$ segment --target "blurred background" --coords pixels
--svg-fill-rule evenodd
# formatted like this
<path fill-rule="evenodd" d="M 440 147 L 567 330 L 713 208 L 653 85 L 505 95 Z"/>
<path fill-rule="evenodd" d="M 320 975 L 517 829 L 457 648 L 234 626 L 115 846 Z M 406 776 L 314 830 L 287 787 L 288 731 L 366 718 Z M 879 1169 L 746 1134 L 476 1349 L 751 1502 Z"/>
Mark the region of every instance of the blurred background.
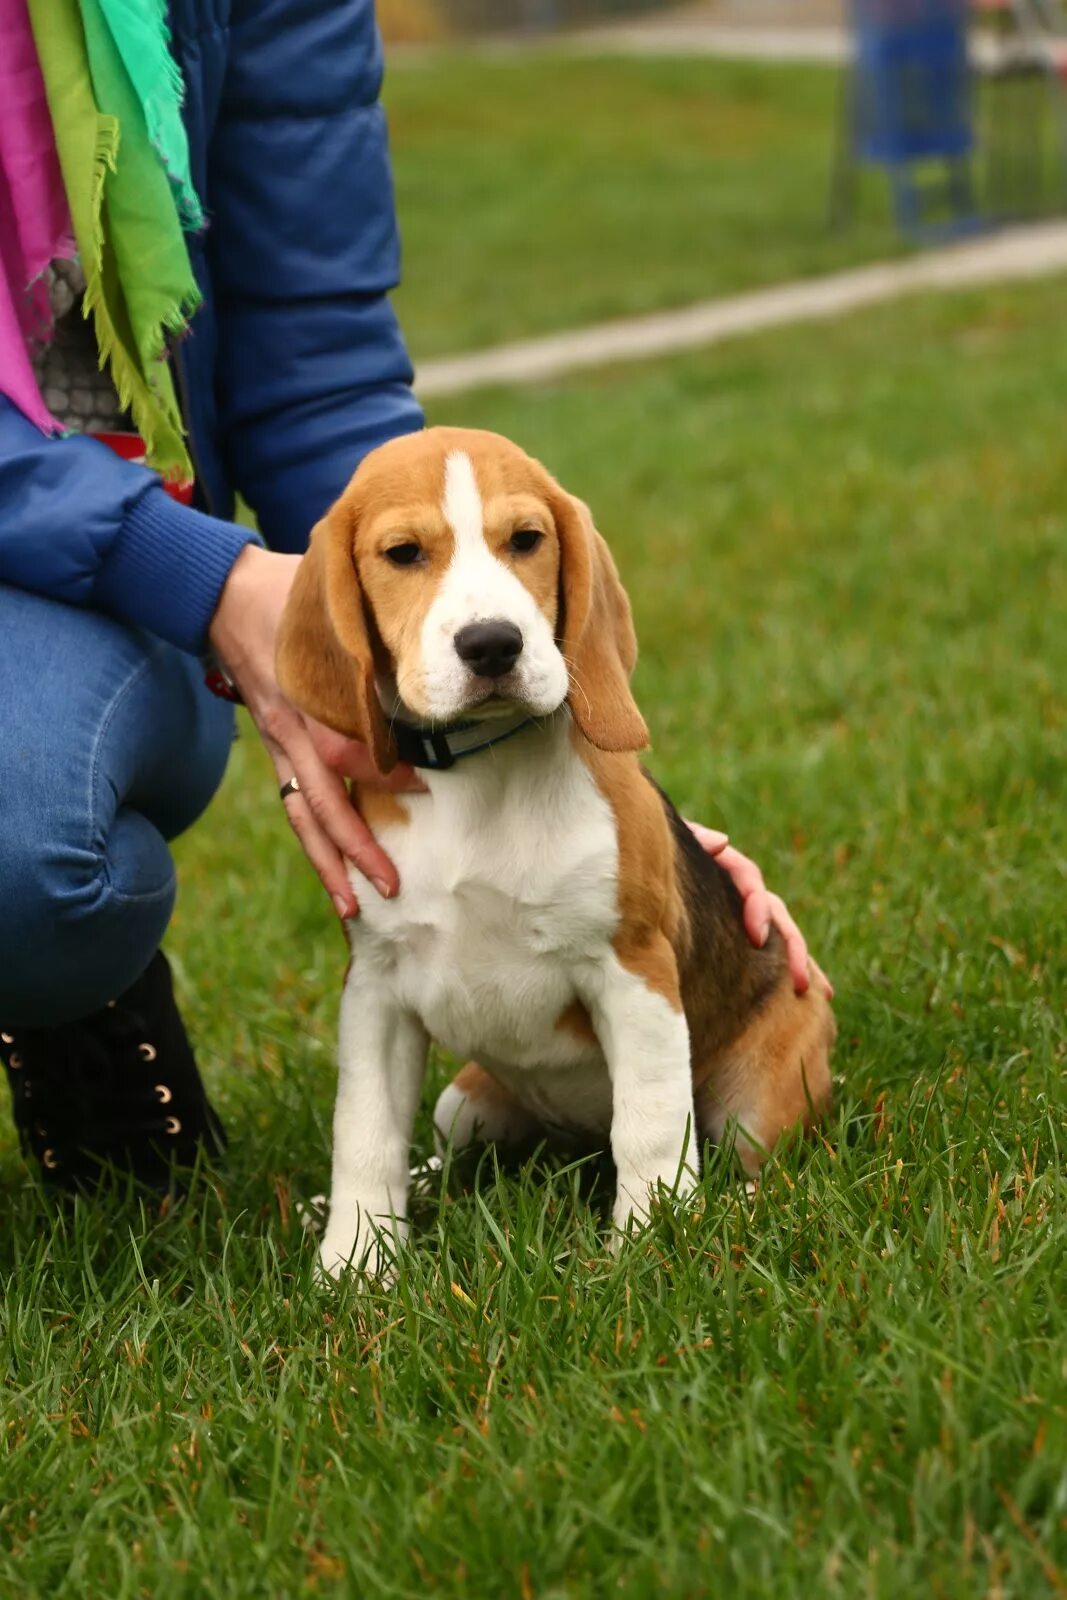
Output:
<path fill-rule="evenodd" d="M 430 42 L 449 36 L 543 30 L 644 13 L 664 8 L 660 0 L 387 0 L 378 8 L 383 33 L 390 42 Z"/>
<path fill-rule="evenodd" d="M 679 7 L 652 0 L 378 0 L 388 59 L 386 97 L 392 125 L 405 256 L 405 284 L 398 302 L 409 339 L 418 358 L 762 286 L 1059 214 L 1067 200 L 1067 42 L 1058 5 L 1044 0 L 721 0 Z"/>
<path fill-rule="evenodd" d="M 840 23 L 843 12 L 842 0 L 710 0 L 681 6 L 668 0 L 380 0 L 378 11 L 384 35 L 392 41 L 428 41 L 452 34 L 495 34 L 579 26 L 595 22 L 661 15 L 698 24 L 708 19 L 746 25 L 751 21 L 791 26 L 798 18 L 806 26 L 814 22 Z"/>

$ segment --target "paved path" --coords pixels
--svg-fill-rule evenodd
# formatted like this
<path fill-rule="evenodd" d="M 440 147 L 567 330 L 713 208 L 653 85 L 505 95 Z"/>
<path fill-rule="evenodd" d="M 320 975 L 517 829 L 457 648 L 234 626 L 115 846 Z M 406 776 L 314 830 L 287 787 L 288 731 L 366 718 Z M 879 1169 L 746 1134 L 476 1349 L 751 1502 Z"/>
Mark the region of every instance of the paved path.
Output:
<path fill-rule="evenodd" d="M 708 56 L 726 59 L 749 59 L 779 62 L 811 62 L 837 64 L 849 59 L 850 45 L 845 29 L 833 26 L 795 28 L 786 26 L 750 27 L 680 19 L 659 25 L 617 25 L 583 30 L 564 36 L 559 42 L 565 49 L 593 54 Z"/>
<path fill-rule="evenodd" d="M 1067 222 L 1015 229 L 904 259 L 704 302 L 671 311 L 599 324 L 542 338 L 508 344 L 465 355 L 428 361 L 418 368 L 415 388 L 423 399 L 452 396 L 487 387 L 531 384 L 614 363 L 644 359 L 699 348 L 785 324 L 826 319 L 921 292 L 964 289 L 1002 282 L 1023 281 L 1067 272 Z"/>
<path fill-rule="evenodd" d="M 559 53 L 595 56 L 704 57 L 787 64 L 804 62 L 840 66 L 852 57 L 851 37 L 842 15 L 843 7 L 833 3 L 752 4 L 752 0 L 736 0 L 734 4 L 696 5 L 564 32 L 498 34 L 464 41 L 464 51 L 477 56 L 499 57 Z M 1004 64 L 1004 48 L 984 30 L 972 29 L 969 44 L 971 62 L 980 72 Z M 433 61 L 441 52 L 441 45 L 391 45 L 388 56 L 392 63 Z M 1014 48 L 1029 60 L 1033 52 L 1017 44 Z"/>
<path fill-rule="evenodd" d="M 615 24 L 565 32 L 501 34 L 462 40 L 462 54 L 487 59 L 543 55 L 704 57 L 790 63 L 840 64 L 849 58 L 849 38 L 843 29 L 832 26 L 816 28 L 752 27 L 681 21 L 659 26 Z M 390 66 L 431 64 L 444 53 L 455 53 L 456 41 L 444 43 L 394 43 L 387 48 Z"/>
<path fill-rule="evenodd" d="M 582 29 L 562 36 L 567 47 L 588 53 L 701 56 L 781 62 L 845 63 L 853 54 L 846 4 L 840 0 L 712 0 L 694 3 Z M 971 28 L 969 41 L 972 63 L 981 70 L 1004 60 L 1003 49 L 986 29 Z"/>
<path fill-rule="evenodd" d="M 552 39 L 551 46 L 573 53 L 597 56 L 623 55 L 627 56 L 708 57 L 729 60 L 750 60 L 788 65 L 798 63 L 841 65 L 852 59 L 852 42 L 846 30 L 838 27 L 755 27 L 680 22 L 660 27 L 617 26 L 584 30 Z M 989 35 L 972 31 L 968 47 L 972 66 L 981 73 L 1001 67 L 1007 58 L 1005 47 Z M 1021 60 L 1032 61 L 1035 51 L 1019 42 L 1009 51 Z"/>

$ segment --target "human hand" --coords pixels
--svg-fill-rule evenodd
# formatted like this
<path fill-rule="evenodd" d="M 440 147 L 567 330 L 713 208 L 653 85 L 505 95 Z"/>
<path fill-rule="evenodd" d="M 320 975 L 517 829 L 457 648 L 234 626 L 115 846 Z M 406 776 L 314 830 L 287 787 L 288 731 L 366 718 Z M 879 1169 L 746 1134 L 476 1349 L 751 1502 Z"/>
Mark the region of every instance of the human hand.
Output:
<path fill-rule="evenodd" d="M 744 926 L 752 944 L 761 949 L 774 926 L 784 942 L 795 992 L 800 995 L 806 993 L 813 977 L 828 999 L 833 997 L 832 984 L 817 963 L 809 956 L 805 939 L 781 898 L 767 890 L 759 866 L 730 845 L 726 834 L 689 821 L 687 825 L 702 847 L 727 872 L 743 901 Z"/>
<path fill-rule="evenodd" d="M 252 543 L 241 552 L 224 587 L 209 630 L 211 648 L 233 678 L 272 759 L 281 786 L 295 777 L 299 787 L 283 799 L 289 822 L 342 919 L 357 915 L 359 907 L 345 864 L 350 859 L 386 899 L 396 894 L 399 886 L 397 871 L 352 804 L 345 778 L 395 791 L 423 788 L 412 768 L 401 763 L 387 778 L 378 773 L 365 746 L 336 733 L 301 713 L 281 692 L 275 673 L 275 644 L 280 619 L 301 558 L 267 551 Z"/>

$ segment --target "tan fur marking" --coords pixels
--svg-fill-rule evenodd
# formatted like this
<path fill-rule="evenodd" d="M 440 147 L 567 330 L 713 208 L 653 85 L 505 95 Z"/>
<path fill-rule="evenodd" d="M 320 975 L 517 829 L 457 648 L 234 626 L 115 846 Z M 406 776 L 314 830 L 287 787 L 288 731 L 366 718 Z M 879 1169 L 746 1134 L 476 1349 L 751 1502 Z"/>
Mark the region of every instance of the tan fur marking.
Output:
<path fill-rule="evenodd" d="M 426 474 L 418 474 L 401 499 L 381 505 L 374 481 L 360 483 L 359 473 L 352 486 L 361 492 L 356 500 L 355 563 L 378 643 L 378 665 L 394 673 L 403 698 L 406 682 L 421 678 L 420 650 L 423 624 L 454 554 L 455 537 L 445 520 L 440 505 L 443 483 L 443 467 L 438 482 L 422 481 Z M 424 560 L 409 567 L 396 567 L 384 553 L 392 546 L 412 542 L 420 544 Z"/>
<path fill-rule="evenodd" d="M 598 1044 L 597 1037 L 592 1025 L 588 1011 L 582 1002 L 576 999 L 566 1007 L 557 1020 L 555 1026 L 557 1030 L 568 1034 L 580 1044 L 594 1046 Z"/>
<path fill-rule="evenodd" d="M 694 1060 L 697 1118 L 700 1135 L 720 1139 L 725 1121 L 734 1118 L 752 1139 L 738 1132 L 737 1154 L 745 1170 L 753 1175 L 782 1135 L 793 1129 L 806 1130 L 830 1102 L 832 1083 L 828 1058 L 837 1032 L 829 1003 L 814 986 L 803 996 L 797 996 L 787 973 L 772 997 L 732 1045 L 705 1060 Z"/>
<path fill-rule="evenodd" d="M 337 731 L 367 744 L 380 771 L 389 771 L 395 764 L 395 751 L 390 741 L 375 686 L 375 649 L 373 633 L 354 562 L 351 523 L 343 496 L 313 530 L 308 551 L 300 564 L 280 622 L 276 654 L 276 671 L 283 691 L 295 705 Z"/>
<path fill-rule="evenodd" d="M 630 605 L 608 545 L 594 526 L 588 507 L 550 480 L 548 490 L 560 546 L 560 582 L 562 610 L 558 632 L 571 683 L 570 704 L 575 724 L 592 746 L 607 752 L 635 752 L 649 744 L 648 731 L 630 690 L 630 677 L 637 660 L 637 645 Z"/>
<path fill-rule="evenodd" d="M 410 813 L 400 797 L 391 791 L 357 783 L 353 790 L 353 802 L 372 833 L 376 834 L 380 829 L 389 825 L 409 825 Z"/>
<path fill-rule="evenodd" d="M 502 1110 L 509 1110 L 519 1104 L 515 1096 L 476 1061 L 469 1061 L 456 1075 L 452 1082 L 467 1098 L 482 1106 Z"/>
<path fill-rule="evenodd" d="M 558 622 L 560 573 L 560 546 L 549 507 L 543 495 L 513 490 L 503 494 L 495 494 L 483 500 L 486 544 L 499 561 L 511 569 L 531 594 L 555 634 Z M 519 528 L 538 528 L 543 534 L 542 542 L 533 553 L 515 555 L 508 547 L 511 537 Z"/>
<path fill-rule="evenodd" d="M 682 1009 L 677 957 L 687 936 L 687 917 L 679 886 L 668 820 L 658 793 L 643 775 L 635 755 L 599 752 L 576 734 L 574 744 L 615 817 L 618 846 L 618 888 L 619 924 L 612 944 L 620 964 L 665 998 L 676 1011 Z"/>

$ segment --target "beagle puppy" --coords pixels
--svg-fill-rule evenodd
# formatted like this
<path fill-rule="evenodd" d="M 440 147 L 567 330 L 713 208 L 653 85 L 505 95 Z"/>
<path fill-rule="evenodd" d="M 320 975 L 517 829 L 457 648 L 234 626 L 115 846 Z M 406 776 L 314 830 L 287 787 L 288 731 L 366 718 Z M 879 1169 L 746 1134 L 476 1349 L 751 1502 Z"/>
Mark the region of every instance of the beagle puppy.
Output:
<path fill-rule="evenodd" d="M 584 506 L 511 441 L 488 432 L 439 427 L 389 442 L 366 457 L 340 499 L 315 529 L 281 622 L 277 660 L 280 685 L 295 705 L 334 729 L 368 744 L 382 773 L 404 758 L 421 768 L 428 792 L 396 795 L 360 786 L 356 803 L 399 870 L 399 895 L 384 901 L 351 869 L 363 912 L 347 926 L 352 956 L 342 998 L 330 1213 L 321 1251 L 324 1270 L 380 1272 L 405 1236 L 411 1132 L 430 1039 L 469 1062 L 439 1097 L 434 1116 L 439 1140 L 524 1142 L 543 1133 L 611 1148 L 617 1172 L 614 1225 L 645 1218 L 660 1186 L 682 1197 L 694 1186 L 702 1140 L 732 1139 L 745 1172 L 753 1175 L 783 1132 L 810 1122 L 829 1100 L 833 1013 L 816 985 L 797 997 L 777 933 L 759 950 L 745 936 L 738 893 L 638 763 L 649 734 L 629 688 L 637 648 L 628 601 L 609 550 Z"/>

